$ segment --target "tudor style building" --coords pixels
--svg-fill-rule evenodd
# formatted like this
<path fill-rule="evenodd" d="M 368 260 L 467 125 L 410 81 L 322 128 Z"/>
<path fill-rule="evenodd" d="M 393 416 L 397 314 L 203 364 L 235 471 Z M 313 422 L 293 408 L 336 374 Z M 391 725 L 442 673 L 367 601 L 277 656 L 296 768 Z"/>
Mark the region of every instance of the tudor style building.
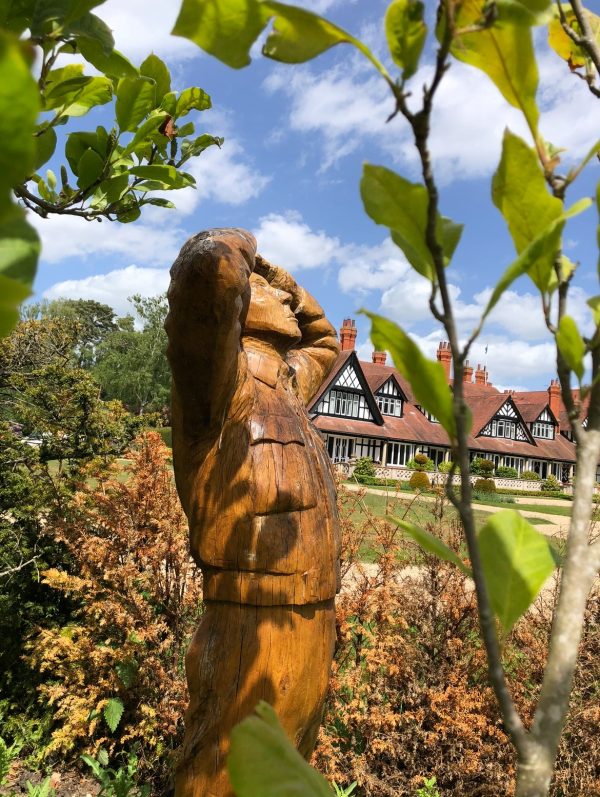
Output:
<path fill-rule="evenodd" d="M 415 403 L 410 386 L 395 368 L 387 365 L 385 352 L 373 352 L 372 362 L 359 361 L 354 348 L 357 331 L 353 320 L 345 319 L 340 331 L 341 351 L 329 377 L 321 386 L 309 408 L 315 426 L 324 434 L 331 459 L 337 463 L 368 455 L 383 468 L 403 467 L 418 452 L 426 453 L 436 465 L 450 457 L 449 440 L 444 430 L 434 417 Z M 547 391 L 501 392 L 490 383 L 486 367 L 471 368 L 467 363 L 464 374 L 464 393 L 473 416 L 473 424 L 469 444 L 472 459 L 477 456 L 493 460 L 497 466 L 511 466 L 520 474 L 524 471 L 534 471 L 542 478 L 552 475 L 563 481 L 570 481 L 574 475 L 575 451 L 570 427 L 557 380 L 552 381 Z M 451 389 L 451 355 L 448 343 L 440 342 L 436 356 L 443 366 Z"/>

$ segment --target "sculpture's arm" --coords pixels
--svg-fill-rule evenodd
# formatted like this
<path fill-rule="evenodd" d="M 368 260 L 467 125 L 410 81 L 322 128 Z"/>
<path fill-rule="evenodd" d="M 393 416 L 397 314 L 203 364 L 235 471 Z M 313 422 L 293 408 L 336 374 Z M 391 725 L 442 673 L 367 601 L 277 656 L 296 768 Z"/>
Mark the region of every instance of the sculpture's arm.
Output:
<path fill-rule="evenodd" d="M 295 313 L 302 336 L 301 341 L 287 354 L 287 361 L 295 370 L 300 393 L 305 403 L 309 403 L 330 371 L 339 352 L 339 345 L 335 329 L 327 319 L 321 306 L 306 290 L 299 286 L 290 274 L 280 267 L 271 264 L 259 255 L 256 255 L 256 271 L 267 279 L 273 286 L 284 290 L 292 295 L 292 309 Z"/>
<path fill-rule="evenodd" d="M 171 280 L 168 295 L 170 309 L 165 324 L 169 340 L 167 355 L 172 369 L 175 393 L 182 417 L 184 433 L 193 439 L 212 431 L 219 431 L 237 381 L 241 330 L 250 299 L 249 277 L 254 267 L 256 241 L 249 232 L 234 229 L 222 230 L 217 229 L 198 234 L 186 242 L 171 269 Z"/>

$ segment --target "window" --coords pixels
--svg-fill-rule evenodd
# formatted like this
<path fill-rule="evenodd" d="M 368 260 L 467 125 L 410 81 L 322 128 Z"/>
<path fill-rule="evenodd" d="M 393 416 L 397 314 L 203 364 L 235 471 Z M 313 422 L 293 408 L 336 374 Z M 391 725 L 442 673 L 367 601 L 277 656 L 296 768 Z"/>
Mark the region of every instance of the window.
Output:
<path fill-rule="evenodd" d="M 503 456 L 503 465 L 509 467 L 515 468 L 519 475 L 522 471 L 524 466 L 524 459 L 519 457 Z"/>
<path fill-rule="evenodd" d="M 405 465 L 412 456 L 412 446 L 408 444 L 398 443 L 388 443 L 386 463 L 387 465 L 398 466 Z"/>
<path fill-rule="evenodd" d="M 398 417 L 402 417 L 402 401 L 400 398 L 378 395 L 376 397 L 377 404 L 383 415 L 388 415 Z"/>
<path fill-rule="evenodd" d="M 438 419 L 428 411 L 423 408 L 422 406 L 418 405 L 416 405 L 418 410 L 431 422 L 435 423 L 439 423 Z"/>
<path fill-rule="evenodd" d="M 334 463 L 341 462 L 346 462 L 350 459 L 364 457 L 371 457 L 375 463 L 380 463 L 382 454 L 382 441 L 369 438 L 353 438 L 334 435 L 329 435 L 327 439 L 327 447 L 329 455 Z"/>
<path fill-rule="evenodd" d="M 332 389 L 321 399 L 315 409 L 317 413 L 332 415 L 351 417 L 363 420 L 373 420 L 373 417 L 363 394 L 346 390 Z"/>
<path fill-rule="evenodd" d="M 553 424 L 544 422 L 538 421 L 532 424 L 532 433 L 534 437 L 541 438 L 550 439 L 554 439 L 554 428 Z"/>

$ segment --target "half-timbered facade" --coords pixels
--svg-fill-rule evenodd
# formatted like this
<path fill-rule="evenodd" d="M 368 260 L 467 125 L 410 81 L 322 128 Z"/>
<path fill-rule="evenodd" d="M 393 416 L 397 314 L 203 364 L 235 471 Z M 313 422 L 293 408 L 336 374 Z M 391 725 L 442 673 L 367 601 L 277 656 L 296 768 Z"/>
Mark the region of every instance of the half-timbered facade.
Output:
<path fill-rule="evenodd" d="M 425 453 L 437 464 L 450 458 L 450 446 L 445 431 L 433 416 L 415 403 L 410 386 L 396 369 L 386 364 L 385 353 L 373 352 L 372 362 L 359 361 L 354 346 L 356 331 L 353 320 L 346 319 L 341 330 L 341 352 L 329 377 L 323 384 L 309 408 L 314 424 L 324 434 L 329 453 L 334 463 L 346 462 L 367 455 L 384 468 L 403 467 L 419 452 Z M 473 416 L 473 425 L 469 441 L 471 457 L 486 457 L 497 465 L 515 468 L 517 472 L 534 471 L 542 478 L 552 475 L 563 481 L 571 480 L 574 472 L 575 449 L 557 381 L 553 380 L 547 391 L 514 392 L 497 390 L 489 381 L 486 368 L 465 367 L 464 394 Z M 450 391 L 452 388 L 450 352 L 447 343 L 440 343 L 437 355 L 447 374 Z"/>

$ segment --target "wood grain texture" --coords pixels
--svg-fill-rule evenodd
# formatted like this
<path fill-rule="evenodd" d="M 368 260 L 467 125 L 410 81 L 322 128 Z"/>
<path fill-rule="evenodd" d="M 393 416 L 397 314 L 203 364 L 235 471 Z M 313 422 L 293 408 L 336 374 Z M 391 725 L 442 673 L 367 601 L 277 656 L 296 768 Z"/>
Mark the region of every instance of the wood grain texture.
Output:
<path fill-rule="evenodd" d="M 336 335 L 317 302 L 285 271 L 256 255 L 256 243 L 251 233 L 231 228 L 200 233 L 185 244 L 172 268 L 169 295 L 170 311 L 166 323 L 173 380 L 173 455 L 178 490 L 189 521 L 191 552 L 203 572 L 206 610 L 185 662 L 190 696 L 182 758 L 177 775 L 177 797 L 224 797 L 232 794 L 224 769 L 230 730 L 263 698 L 275 706 L 287 731 L 303 754 L 310 755 L 316 738 L 332 659 L 335 636 L 334 597 L 339 586 L 339 531 L 332 468 L 322 439 L 309 421 L 305 408 L 330 370 L 339 350 Z"/>

